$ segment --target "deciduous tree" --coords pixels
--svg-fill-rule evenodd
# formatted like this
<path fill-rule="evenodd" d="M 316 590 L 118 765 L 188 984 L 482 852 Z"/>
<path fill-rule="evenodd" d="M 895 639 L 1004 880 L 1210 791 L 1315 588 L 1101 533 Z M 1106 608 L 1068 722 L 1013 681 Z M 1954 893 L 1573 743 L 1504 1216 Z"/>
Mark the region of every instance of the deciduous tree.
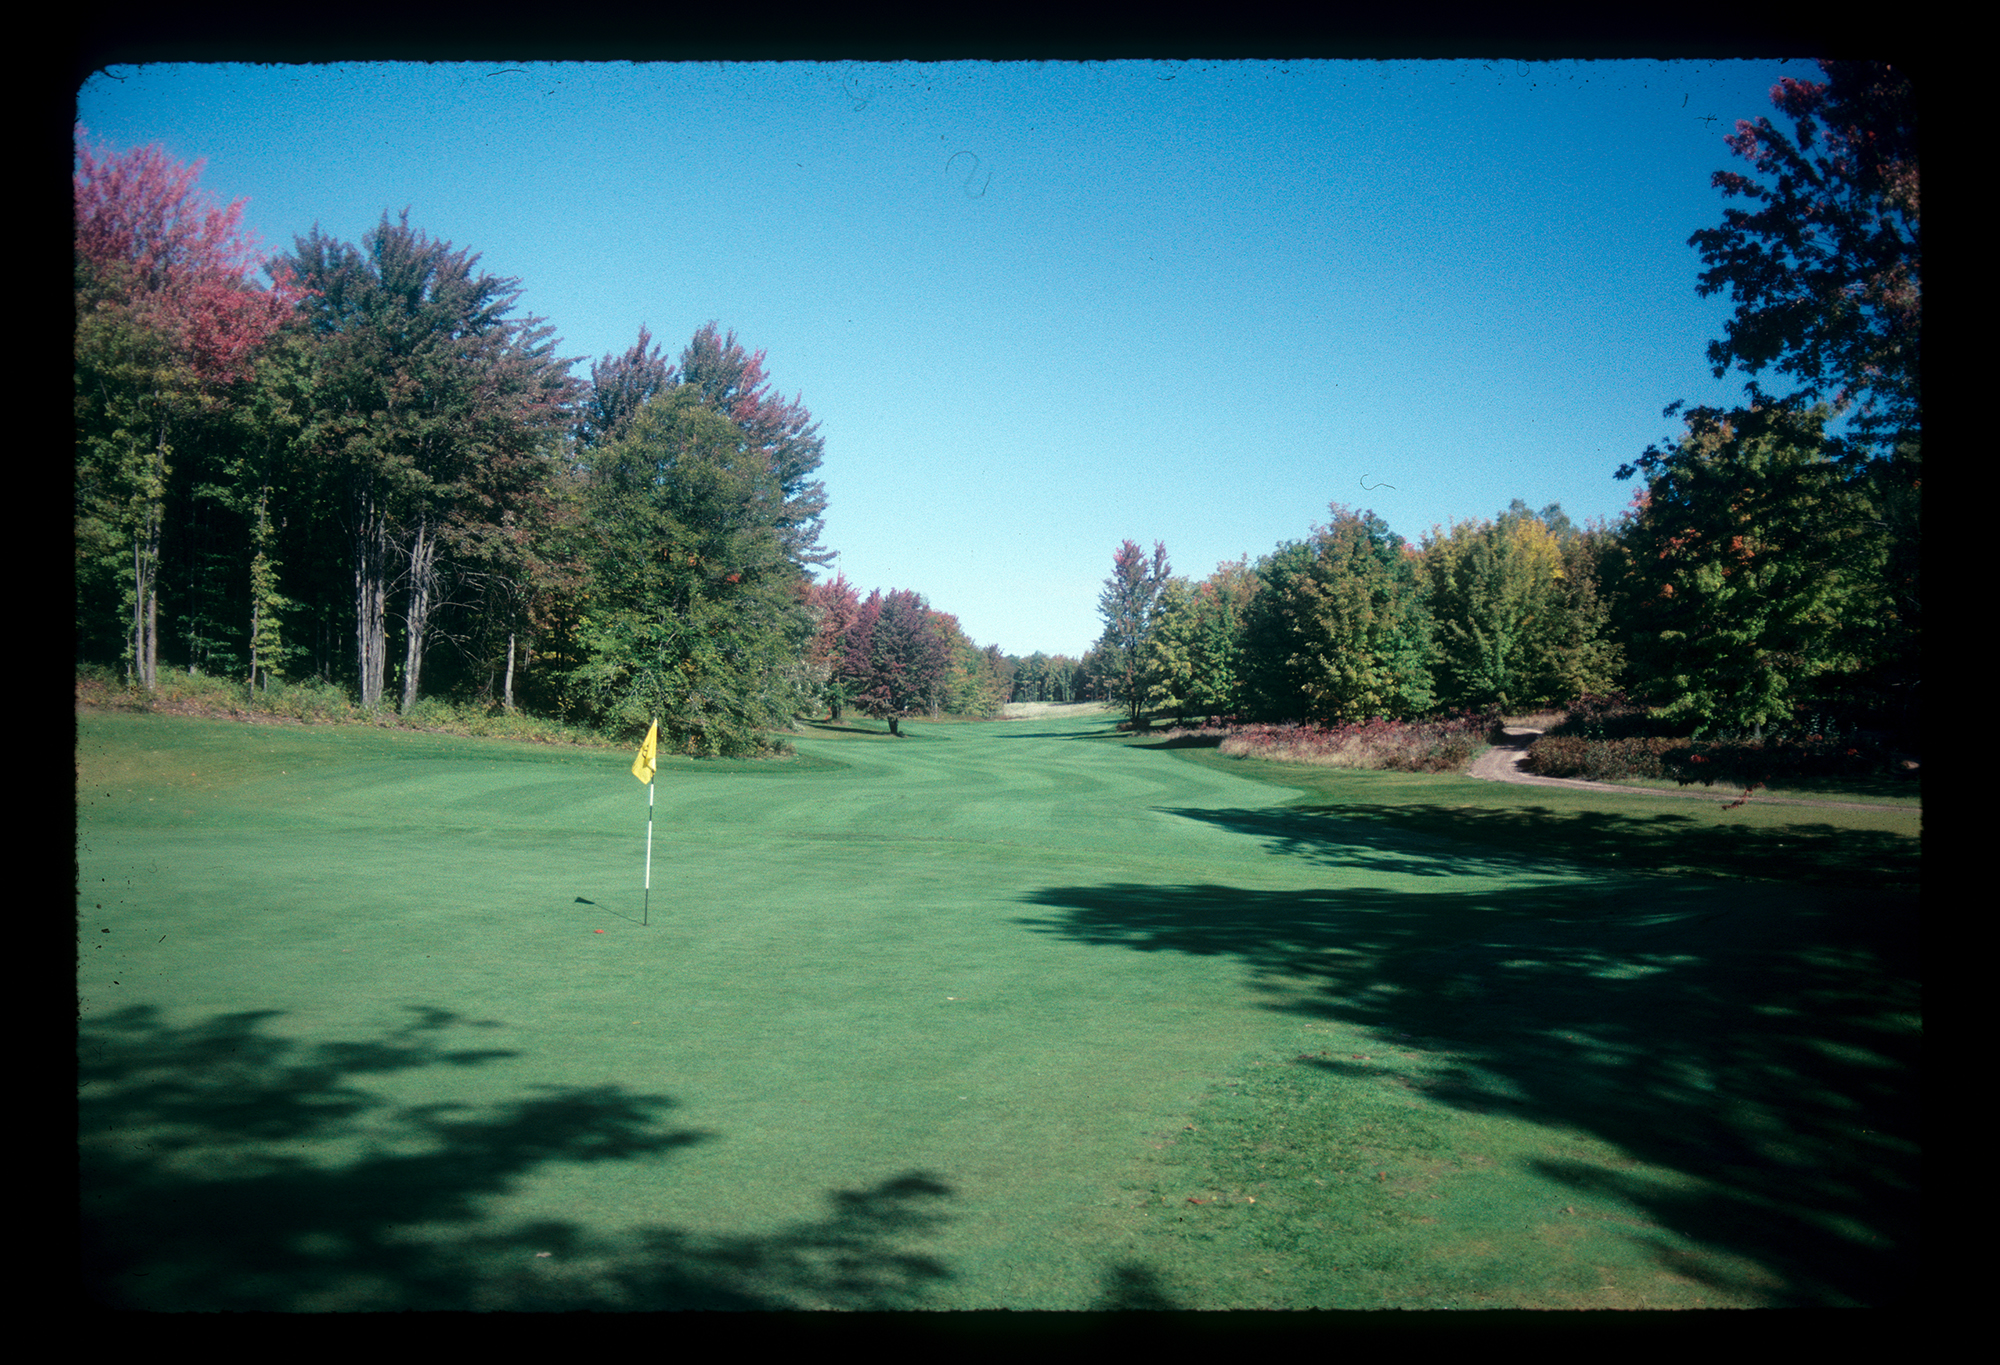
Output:
<path fill-rule="evenodd" d="M 813 478 L 823 459 L 824 442 L 816 423 L 798 395 L 788 402 L 774 392 L 764 367 L 765 351 L 746 352 L 732 331 L 722 336 L 712 321 L 699 330 L 682 353 L 678 367 L 678 381 L 692 386 L 706 404 L 738 425 L 750 446 L 764 453 L 777 480 L 779 502 L 777 525 L 786 554 L 803 573 L 831 561 L 834 555 L 819 544 L 827 501 L 823 483 Z"/>
<path fill-rule="evenodd" d="M 839 720 L 852 699 L 849 691 L 850 681 L 842 666 L 846 656 L 848 636 L 860 612 L 861 600 L 857 591 L 840 572 L 832 579 L 806 588 L 806 603 L 815 620 L 814 634 L 808 648 L 807 659 L 812 677 L 816 680 L 830 720 Z"/>
<path fill-rule="evenodd" d="M 1756 174 L 1719 170 L 1712 181 L 1727 199 L 1748 201 L 1751 207 L 1725 209 L 1723 225 L 1698 231 L 1689 239 L 1703 257 L 1699 294 L 1727 293 L 1737 310 L 1707 354 L 1718 379 L 1734 367 L 1755 379 L 1768 367 L 1796 384 L 1796 397 L 1829 403 L 1835 417 L 1853 411 L 1853 428 L 1863 441 L 1892 450 L 1915 439 L 1921 427 L 1921 249 L 1917 101 L 1906 72 L 1880 63 L 1826 60 L 1824 83 L 1783 79 L 1770 91 L 1773 104 L 1793 123 L 1790 137 L 1767 118 L 1739 122 L 1726 143 Z"/>
<path fill-rule="evenodd" d="M 566 362 L 554 356 L 552 331 L 538 318 L 512 316 L 520 282 L 476 270 L 478 256 L 409 227 L 407 210 L 393 223 L 386 214 L 358 248 L 314 232 L 299 239 L 285 267 L 310 293 L 311 324 L 325 347 L 326 448 L 345 476 L 354 565 L 356 657 L 361 704 L 374 707 L 384 697 L 391 584 L 403 587 L 404 654 L 401 708 L 414 705 L 432 621 L 460 564 L 504 565 L 515 545 L 502 529 L 505 515 L 540 482 L 553 439 L 568 424 L 575 391 Z"/>
<path fill-rule="evenodd" d="M 590 450 L 616 439 L 650 398 L 678 383 L 675 367 L 665 360 L 647 328 L 641 325 L 635 345 L 620 355 L 607 355 L 593 365 L 579 405 L 575 436 L 581 449 Z"/>
<path fill-rule="evenodd" d="M 620 438 L 590 454 L 587 480 L 592 574 L 577 635 L 584 659 L 576 674 L 592 720 L 638 732 L 656 715 L 666 737 L 685 752 L 709 756 L 754 753 L 807 702 L 797 664 L 804 657 L 813 624 L 775 515 L 779 479 L 764 451 L 745 443 L 739 427 L 705 404 L 694 387 L 683 384 L 649 399 Z"/>
<path fill-rule="evenodd" d="M 1147 707 L 1143 651 L 1154 623 L 1156 608 L 1172 572 L 1164 544 L 1156 541 L 1150 560 L 1136 542 L 1124 540 L 1115 555 L 1113 574 L 1105 580 L 1098 607 L 1105 627 L 1096 647 L 1112 698 L 1125 704 L 1132 726 L 1138 727 Z"/>
<path fill-rule="evenodd" d="M 1258 564 L 1259 590 L 1250 605 L 1244 636 L 1256 709 L 1268 717 L 1347 723 L 1382 717 L 1405 718 L 1426 712 L 1433 703 L 1430 630 L 1412 557 L 1401 540 L 1372 512 L 1355 513 L 1335 503 L 1330 524 L 1317 528 L 1309 540 L 1282 546 Z"/>
<path fill-rule="evenodd" d="M 1603 690 L 1613 682 L 1615 651 L 1603 637 L 1604 613 L 1594 587 L 1591 557 L 1565 547 L 1581 538 L 1557 506 L 1535 515 L 1518 501 L 1494 521 L 1467 521 L 1427 536 L 1420 558 L 1437 655 L 1439 700 L 1453 708 L 1521 710 L 1563 702 L 1583 693 Z"/>
<path fill-rule="evenodd" d="M 898 734 L 900 719 L 930 708 L 951 668 L 951 651 L 923 597 L 912 591 L 893 591 L 886 595 L 875 589 L 863 603 L 848 634 L 848 645 L 843 667 L 849 694 L 858 708 L 871 717 L 888 720 L 891 734 Z"/>
<path fill-rule="evenodd" d="M 1675 451 L 1651 453 L 1644 504 L 1625 536 L 1635 586 L 1633 660 L 1642 692 L 1700 733 L 1751 732 L 1790 722 L 1801 708 L 1833 702 L 1842 679 L 1860 671 L 1894 618 L 1884 566 L 1888 547 L 1872 525 L 1864 484 L 1827 450 L 1827 409 L 1773 405 L 1731 412 L 1700 408 L 1688 415 L 1688 434 Z"/>
<path fill-rule="evenodd" d="M 1701 295 L 1727 294 L 1736 310 L 1707 354 L 1718 378 L 1733 368 L 1749 376 L 1746 403 L 1731 413 L 1706 408 L 1691 414 L 1689 437 L 1620 468 L 1619 478 L 1645 473 L 1654 499 L 1703 486 L 1717 468 L 1756 469 L 1796 490 L 1802 478 L 1822 489 L 1807 500 L 1823 511 L 1839 504 L 1834 543 L 1814 548 L 1797 539 L 1815 517 L 1787 517 L 1791 530 L 1766 540 L 1807 563 L 1868 563 L 1879 573 L 1893 612 L 1886 622 L 1868 612 L 1865 651 L 1847 654 L 1848 698 L 1893 722 L 1914 726 L 1920 669 L 1921 309 L 1921 233 L 1917 97 L 1906 72 L 1876 62 L 1826 61 L 1824 82 L 1781 81 L 1770 93 L 1791 126 L 1789 135 L 1767 119 L 1740 122 L 1727 144 L 1753 172 L 1718 171 L 1713 182 L 1730 201 L 1722 225 L 1692 235 L 1706 267 L 1697 284 Z M 1695 709 L 1752 725 L 1809 674 L 1827 689 L 1831 655 L 1749 646 L 1760 631 L 1716 637 L 1738 640 L 1741 678 Z M 1686 524 L 1688 509 L 1672 510 L 1685 544 L 1730 543 L 1739 532 L 1728 516 L 1705 528 Z M 1713 575 L 1673 585 L 1682 593 L 1702 591 Z M 1764 667 L 1784 657 L 1799 660 L 1788 672 Z M 1695 499 L 1691 506 L 1734 509 L 1734 503 Z M 1640 557 L 1634 567 L 1644 575 L 1661 562 Z M 1780 492 L 1772 506 L 1794 505 L 1794 492 Z M 1790 390 L 1766 392 L 1769 375 Z"/>
<path fill-rule="evenodd" d="M 257 288 L 252 279 L 260 258 L 254 238 L 241 228 L 242 200 L 223 206 L 197 186 L 203 163 L 176 163 L 158 145 L 117 154 L 90 147 L 77 129 L 73 178 L 76 294 L 75 372 L 79 554 L 101 560 L 115 554 L 123 560 L 127 674 L 150 690 L 157 678 L 161 550 L 176 431 L 218 404 L 227 390 L 248 378 L 254 357 L 291 312 L 293 288 L 282 276 L 270 291 Z"/>

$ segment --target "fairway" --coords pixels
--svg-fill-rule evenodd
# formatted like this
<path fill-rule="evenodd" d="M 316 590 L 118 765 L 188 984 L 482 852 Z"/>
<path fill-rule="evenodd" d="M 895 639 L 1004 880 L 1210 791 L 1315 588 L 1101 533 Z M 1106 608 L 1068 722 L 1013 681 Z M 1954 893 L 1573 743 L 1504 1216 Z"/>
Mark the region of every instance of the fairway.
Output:
<path fill-rule="evenodd" d="M 118 1308 L 304 1311 L 430 1309 L 1772 1306 L 1889 1302 L 1907 1290 L 1917 1257 L 1915 890 L 1893 875 L 1824 887 L 1671 875 L 1636 865 L 1719 812 L 1637 794 L 1531 792 L 1454 776 L 1340 773 L 1337 799 L 1273 783 L 1270 768 L 1115 736 L 1108 718 L 810 728 L 789 762 L 661 763 L 649 908 L 641 895 L 647 797 L 625 755 L 368 729 L 257 725 L 90 711 L 77 717 L 82 1189 L 88 1289 Z M 1837 832 L 1798 809 L 1728 836 L 1828 843 L 1914 860 L 1916 811 L 1852 815 Z"/>

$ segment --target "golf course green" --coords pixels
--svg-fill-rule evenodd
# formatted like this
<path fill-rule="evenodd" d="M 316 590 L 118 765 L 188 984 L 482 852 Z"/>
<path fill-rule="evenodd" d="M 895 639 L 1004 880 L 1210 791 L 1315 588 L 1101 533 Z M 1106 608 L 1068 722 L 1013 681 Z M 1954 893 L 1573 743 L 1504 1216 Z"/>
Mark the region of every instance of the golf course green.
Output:
<path fill-rule="evenodd" d="M 79 710 L 76 753 L 83 1279 L 99 1303 L 148 1310 L 1825 1307 L 1893 1303 L 1910 1293 L 1918 1259 L 1917 809 L 1840 811 L 1503 786 L 1458 776 L 1287 769 L 1114 732 L 1111 717 L 808 727 L 788 760 L 660 764 L 646 895 L 647 795 L 626 754 L 351 727 L 252 724 Z"/>

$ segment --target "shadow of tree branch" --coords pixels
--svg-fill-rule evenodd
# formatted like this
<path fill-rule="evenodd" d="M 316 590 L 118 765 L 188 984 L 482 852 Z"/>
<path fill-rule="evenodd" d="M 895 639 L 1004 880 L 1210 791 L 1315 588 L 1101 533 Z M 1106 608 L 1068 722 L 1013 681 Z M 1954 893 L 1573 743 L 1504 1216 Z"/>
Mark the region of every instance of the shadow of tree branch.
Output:
<path fill-rule="evenodd" d="M 244 1011 L 177 1028 L 140 1006 L 86 1026 L 80 1035 L 80 1131 L 84 1285 L 107 1306 L 161 1310 L 307 1311 L 441 1309 L 906 1307 L 950 1270 L 909 1245 L 943 1226 L 950 1186 L 914 1171 L 862 1190 L 832 1192 L 827 1216 L 762 1236 L 695 1236 L 664 1226 L 611 1235 L 565 1220 L 499 1227 L 484 1207 L 538 1169 L 559 1163 L 612 1165 L 673 1153 L 716 1135 L 661 1123 L 676 1101 L 615 1086 L 537 1086 L 532 1093 L 488 1108 L 444 1103 L 397 1108 L 359 1083 L 362 1078 L 434 1066 L 473 1067 L 516 1056 L 514 1051 L 447 1046 L 459 1031 L 498 1027 L 427 1007 L 379 1037 L 308 1044 L 272 1034 L 277 1011 Z"/>
<path fill-rule="evenodd" d="M 1418 802 L 1388 804 L 1344 803 L 1257 809 L 1166 809 L 1171 814 L 1259 837 L 1276 853 L 1330 864 L 1414 875 L 1449 876 L 1470 869 L 1529 871 L 1587 866 L 1624 871 L 1768 879 L 1798 884 L 1914 890 L 1919 884 L 1921 852 L 1917 842 L 1888 831 L 1836 827 L 1807 817 L 1780 825 L 1721 824 L 1675 809 L 1639 814 L 1607 809 L 1558 809 L 1541 806 L 1482 807 Z"/>
<path fill-rule="evenodd" d="M 1554 1159 L 1537 1169 L 1564 1184 L 1610 1189 L 1684 1236 L 1757 1265 L 1775 1303 L 1879 1303 L 1910 1291 L 1916 1270 L 1918 1173 L 1917 1084 L 1921 998 L 1915 962 L 1915 898 L 1881 892 L 1847 896 L 1780 886 L 1630 877 L 1613 882 L 1413 892 L 1362 887 L 1279 891 L 1212 885 L 1051 886 L 1030 899 L 1055 913 L 1021 922 L 1038 932 L 1125 950 L 1235 957 L 1249 969 L 1271 1008 L 1361 1026 L 1448 1060 L 1422 1075 L 1398 1076 L 1393 1064 L 1299 1057 L 1297 1063 L 1395 1082 L 1469 1114 L 1498 1113 L 1595 1134 L 1641 1163 L 1682 1173 L 1670 1183 Z M 1431 850 L 1384 844 L 1383 857 L 1432 857 Z"/>

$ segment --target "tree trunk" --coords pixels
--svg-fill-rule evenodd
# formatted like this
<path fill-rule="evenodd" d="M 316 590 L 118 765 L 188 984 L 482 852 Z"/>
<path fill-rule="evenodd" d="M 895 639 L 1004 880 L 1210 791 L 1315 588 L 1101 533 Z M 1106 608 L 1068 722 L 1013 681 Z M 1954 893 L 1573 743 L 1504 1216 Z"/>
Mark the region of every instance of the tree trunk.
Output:
<path fill-rule="evenodd" d="M 141 512 L 134 534 L 133 581 L 133 614 L 128 644 L 131 656 L 131 680 L 150 692 L 157 687 L 157 634 L 159 557 L 165 483 L 168 475 L 166 433 L 162 422 L 154 448 L 147 454 L 141 476 Z"/>
<path fill-rule="evenodd" d="M 515 669 L 515 634 L 510 631 L 507 655 L 507 660 L 503 694 L 503 708 L 510 713 L 514 710 L 513 688 Z"/>
<path fill-rule="evenodd" d="M 431 536 L 427 516 L 419 516 L 409 560 L 409 596 L 406 639 L 406 655 L 400 713 L 407 715 L 413 707 L 418 692 L 419 678 L 429 619 L 435 603 L 435 580 L 436 540 Z"/>
<path fill-rule="evenodd" d="M 132 659 L 130 679 L 149 692 L 155 690 L 157 681 L 157 648 L 158 566 L 160 519 L 156 508 L 149 507 L 134 535 L 133 576 L 133 613 L 128 643 Z"/>
<path fill-rule="evenodd" d="M 365 711 L 381 704 L 386 663 L 386 571 L 389 547 L 386 517 L 368 488 L 356 493 L 354 519 L 357 659 L 360 703 Z"/>
<path fill-rule="evenodd" d="M 888 717 L 889 731 L 891 735 L 900 735 L 898 718 L 894 716 Z"/>

